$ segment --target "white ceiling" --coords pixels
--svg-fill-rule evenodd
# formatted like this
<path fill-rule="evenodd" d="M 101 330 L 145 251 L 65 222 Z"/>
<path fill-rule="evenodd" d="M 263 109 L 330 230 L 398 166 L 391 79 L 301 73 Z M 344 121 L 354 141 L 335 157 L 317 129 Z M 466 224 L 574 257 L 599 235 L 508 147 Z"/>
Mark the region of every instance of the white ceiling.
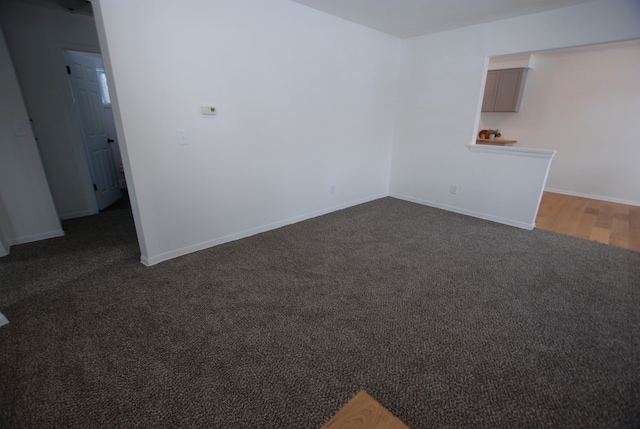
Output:
<path fill-rule="evenodd" d="M 471 25 L 478 24 L 590 2 L 595 0 L 291 0 L 349 21 L 369 27 L 400 38 L 407 38 Z"/>

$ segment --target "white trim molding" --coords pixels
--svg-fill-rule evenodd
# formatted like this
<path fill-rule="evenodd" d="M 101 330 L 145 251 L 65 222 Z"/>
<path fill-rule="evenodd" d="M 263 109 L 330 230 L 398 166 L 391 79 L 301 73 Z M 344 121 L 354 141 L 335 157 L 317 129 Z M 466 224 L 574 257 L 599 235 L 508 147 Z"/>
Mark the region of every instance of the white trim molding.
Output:
<path fill-rule="evenodd" d="M 328 208 L 265 225 L 243 231 L 183 248 L 174 250 L 150 257 L 146 257 L 145 255 L 141 255 L 141 263 L 147 266 L 151 266 L 174 258 L 230 242 L 245 238 L 292 224 L 340 210 L 386 197 L 389 194 L 381 194 L 370 197 L 353 201 Z"/>
<path fill-rule="evenodd" d="M 522 222 L 489 214 L 461 208 L 426 200 L 424 200 L 401 194 L 391 193 L 390 196 L 396 198 L 407 201 L 447 211 L 469 216 L 481 219 L 499 223 L 523 229 L 530 230 L 535 229 L 535 224 Z"/>
<path fill-rule="evenodd" d="M 8 244 L 5 248 L 4 242 L 3 244 L 0 240 L 0 257 L 6 256 L 9 255 L 9 248 Z"/>
<path fill-rule="evenodd" d="M 640 206 L 640 201 L 636 201 L 617 198 L 599 195 L 584 193 L 577 192 L 546 187 L 544 191 L 548 192 L 566 195 L 578 197 L 609 202 L 628 205 L 635 206 Z"/>
<path fill-rule="evenodd" d="M 5 325 L 9 323 L 9 321 L 4 314 L 0 313 L 0 326 L 1 326 Z"/>
<path fill-rule="evenodd" d="M 466 145 L 471 152 L 489 153 L 514 156 L 521 156 L 534 158 L 553 159 L 556 153 L 556 150 L 549 150 L 529 148 L 513 147 L 510 146 L 506 147 L 493 145 L 475 144 Z"/>
<path fill-rule="evenodd" d="M 14 239 L 7 240 L 9 246 L 13 245 L 24 244 L 28 243 L 47 239 L 52 238 L 61 237 L 65 235 L 64 231 L 61 229 L 59 230 L 55 230 L 47 232 L 18 237 Z"/>

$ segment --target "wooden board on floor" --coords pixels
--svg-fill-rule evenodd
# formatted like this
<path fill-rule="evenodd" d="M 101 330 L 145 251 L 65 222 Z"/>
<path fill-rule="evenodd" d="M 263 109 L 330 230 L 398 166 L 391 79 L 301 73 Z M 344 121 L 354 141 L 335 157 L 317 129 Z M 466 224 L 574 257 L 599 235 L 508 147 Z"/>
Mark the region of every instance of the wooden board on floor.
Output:
<path fill-rule="evenodd" d="M 633 250 L 640 251 L 640 207 L 548 192 L 544 192 L 536 220 L 536 227 L 542 229 L 586 239 Z"/>
<path fill-rule="evenodd" d="M 411 429 L 366 392 L 366 391 L 361 390 L 320 429 Z"/>

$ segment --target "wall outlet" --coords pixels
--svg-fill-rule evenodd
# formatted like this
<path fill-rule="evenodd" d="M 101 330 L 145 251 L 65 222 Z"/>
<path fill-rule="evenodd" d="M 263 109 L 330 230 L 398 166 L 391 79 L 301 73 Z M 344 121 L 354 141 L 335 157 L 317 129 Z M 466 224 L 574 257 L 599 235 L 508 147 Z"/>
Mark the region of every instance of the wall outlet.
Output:
<path fill-rule="evenodd" d="M 26 130 L 25 125 L 21 122 L 14 122 L 14 130 L 16 135 L 19 136 L 26 136 Z"/>
<path fill-rule="evenodd" d="M 210 116 L 214 116 L 217 114 L 217 110 L 216 107 L 208 105 L 206 105 L 201 106 L 201 114 L 204 115 Z"/>
<path fill-rule="evenodd" d="M 457 194 L 458 190 L 458 185 L 456 184 L 452 184 L 450 188 L 450 193 L 453 194 Z"/>
<path fill-rule="evenodd" d="M 336 187 L 336 185 L 330 185 L 329 192 L 330 195 L 335 195 Z"/>

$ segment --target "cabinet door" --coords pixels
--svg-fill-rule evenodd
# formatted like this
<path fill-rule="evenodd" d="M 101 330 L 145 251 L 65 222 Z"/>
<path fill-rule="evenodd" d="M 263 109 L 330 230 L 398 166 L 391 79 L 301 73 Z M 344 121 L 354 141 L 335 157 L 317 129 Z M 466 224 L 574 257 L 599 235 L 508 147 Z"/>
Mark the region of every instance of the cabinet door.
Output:
<path fill-rule="evenodd" d="M 482 111 L 493 111 L 493 108 L 497 91 L 500 74 L 500 70 L 495 70 L 493 71 L 488 71 L 486 81 L 483 101 L 482 106 Z"/>
<path fill-rule="evenodd" d="M 508 69 L 500 71 L 500 77 L 493 107 L 493 111 L 498 112 L 516 112 L 519 110 L 522 91 L 524 86 L 524 69 Z"/>

